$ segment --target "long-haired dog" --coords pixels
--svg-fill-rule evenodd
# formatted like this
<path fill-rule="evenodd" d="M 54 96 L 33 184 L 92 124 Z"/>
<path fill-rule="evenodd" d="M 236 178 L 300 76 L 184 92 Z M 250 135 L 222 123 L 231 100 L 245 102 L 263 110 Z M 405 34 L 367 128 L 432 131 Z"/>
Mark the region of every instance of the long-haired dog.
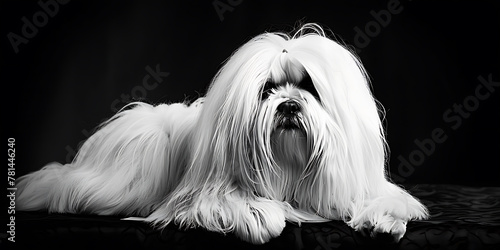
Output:
<path fill-rule="evenodd" d="M 385 171 L 386 151 L 385 137 L 377 104 L 371 93 L 366 73 L 360 61 L 345 47 L 326 37 L 322 28 L 314 24 L 305 24 L 292 36 L 282 33 L 265 33 L 252 39 L 236 51 L 215 76 L 205 97 L 191 103 L 165 104 L 154 106 L 139 102 L 133 103 L 100 126 L 81 148 L 71 164 L 52 163 L 19 179 L 17 205 L 19 210 L 37 210 L 46 209 L 50 212 L 110 215 L 139 216 L 159 227 L 174 223 L 183 228 L 203 227 L 208 230 L 222 233 L 233 232 L 243 240 L 258 244 L 280 235 L 287 221 L 298 223 L 312 221 L 342 220 L 356 230 L 392 234 L 397 241 L 405 234 L 407 221 L 427 217 L 426 208 L 416 199 L 387 179 Z"/>

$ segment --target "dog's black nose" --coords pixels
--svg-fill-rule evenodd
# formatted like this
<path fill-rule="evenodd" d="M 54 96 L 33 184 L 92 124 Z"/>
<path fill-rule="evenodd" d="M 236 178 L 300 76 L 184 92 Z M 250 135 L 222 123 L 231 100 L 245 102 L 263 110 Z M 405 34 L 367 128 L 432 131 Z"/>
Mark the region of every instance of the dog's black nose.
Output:
<path fill-rule="evenodd" d="M 286 101 L 278 105 L 277 110 L 279 112 L 285 115 L 291 115 L 299 111 L 300 107 L 299 106 L 295 101 L 292 101 L 288 100 L 290 101 Z"/>

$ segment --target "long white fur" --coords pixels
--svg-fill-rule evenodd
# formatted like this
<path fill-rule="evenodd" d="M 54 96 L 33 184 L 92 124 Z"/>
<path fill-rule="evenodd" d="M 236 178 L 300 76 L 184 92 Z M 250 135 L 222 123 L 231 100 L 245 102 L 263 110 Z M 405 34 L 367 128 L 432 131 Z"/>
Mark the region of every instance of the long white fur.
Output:
<path fill-rule="evenodd" d="M 244 240 L 256 243 L 263 243 L 280 234 L 287 220 L 298 223 L 309 221 L 343 220 L 356 230 L 373 229 L 374 233 L 389 232 L 398 240 L 404 235 L 408 220 L 426 218 L 426 208 L 416 199 L 387 179 L 385 172 L 386 144 L 377 104 L 371 93 L 368 79 L 362 65 L 356 57 L 345 48 L 327 37 L 318 25 L 306 24 L 293 37 L 283 33 L 266 33 L 252 39 L 235 52 L 214 78 L 205 98 L 190 105 L 178 104 L 153 106 L 136 102 L 131 109 L 120 112 L 103 125 L 83 146 L 73 163 L 64 166 L 54 163 L 21 178 L 19 184 L 18 207 L 25 210 L 47 209 L 52 212 L 115 214 L 147 216 L 146 220 L 160 227 L 175 223 L 184 228 L 201 227 L 221 233 L 233 232 Z M 302 129 L 284 130 L 278 126 L 277 105 L 289 100 L 295 101 L 301 108 L 298 115 Z M 310 76 L 319 95 L 319 100 L 299 85 L 306 74 Z M 278 84 L 266 100 L 260 100 L 262 89 L 267 80 Z"/>
<path fill-rule="evenodd" d="M 198 103 L 193 104 L 189 107 L 183 104 L 161 105 L 155 107 L 144 103 L 132 103 L 133 108 L 120 112 L 102 125 L 100 129 L 86 141 L 71 164 L 62 165 L 57 163 L 51 163 L 39 171 L 20 177 L 17 186 L 20 190 L 17 197 L 17 206 L 23 210 L 36 210 L 46 208 L 50 212 L 85 213 L 94 213 L 103 215 L 114 214 L 136 214 L 144 216 L 151 214 L 153 206 L 160 202 L 168 193 L 174 189 L 183 172 L 183 168 L 166 168 L 165 166 L 186 165 L 187 154 L 189 150 L 189 134 L 198 115 L 199 107 Z"/>

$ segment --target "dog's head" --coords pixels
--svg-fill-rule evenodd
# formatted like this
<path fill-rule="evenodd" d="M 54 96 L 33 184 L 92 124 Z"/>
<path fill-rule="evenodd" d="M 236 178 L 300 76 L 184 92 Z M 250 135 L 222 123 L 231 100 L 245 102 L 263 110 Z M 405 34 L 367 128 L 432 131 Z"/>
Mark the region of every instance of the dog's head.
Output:
<path fill-rule="evenodd" d="M 364 70 L 357 58 L 344 47 L 326 37 L 322 29 L 314 24 L 304 25 L 293 37 L 282 33 L 266 33 L 252 39 L 235 52 L 215 77 L 207 94 L 195 138 L 199 142 L 194 151 L 193 164 L 207 182 L 210 176 L 227 181 L 263 196 L 285 200 L 297 200 L 324 195 L 316 192 L 323 186 L 334 192 L 329 197 L 354 195 L 353 190 L 363 188 L 369 175 L 383 173 L 385 150 L 384 136 L 376 103 L 371 94 L 369 84 Z"/>

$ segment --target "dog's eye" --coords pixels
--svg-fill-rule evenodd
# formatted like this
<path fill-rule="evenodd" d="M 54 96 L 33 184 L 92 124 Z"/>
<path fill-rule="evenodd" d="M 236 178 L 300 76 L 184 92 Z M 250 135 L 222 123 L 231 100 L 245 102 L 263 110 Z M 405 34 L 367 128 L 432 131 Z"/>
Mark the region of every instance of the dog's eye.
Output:
<path fill-rule="evenodd" d="M 272 82 L 268 81 L 267 81 L 263 87 L 262 89 L 261 96 L 261 100 L 267 99 L 269 96 L 273 88 L 274 89 L 276 86 L 276 84 Z"/>
<path fill-rule="evenodd" d="M 304 90 L 308 91 L 310 93 L 318 100 L 320 99 L 319 96 L 319 95 L 315 87 L 309 74 L 306 74 L 306 75 L 299 84 L 299 87 Z"/>

